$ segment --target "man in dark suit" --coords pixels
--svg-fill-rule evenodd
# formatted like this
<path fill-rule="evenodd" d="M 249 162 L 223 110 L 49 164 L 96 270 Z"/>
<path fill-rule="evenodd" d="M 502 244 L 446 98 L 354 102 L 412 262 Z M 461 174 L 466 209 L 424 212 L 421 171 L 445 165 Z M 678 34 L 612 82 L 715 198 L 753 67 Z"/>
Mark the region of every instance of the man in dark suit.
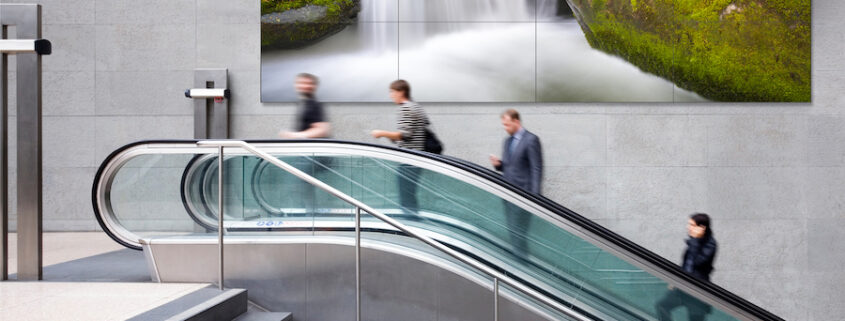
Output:
<path fill-rule="evenodd" d="M 490 155 L 490 160 L 495 169 L 501 171 L 505 180 L 532 193 L 540 194 L 542 178 L 542 150 L 539 138 L 522 127 L 519 113 L 513 109 L 507 109 L 501 116 L 502 124 L 505 130 L 510 136 L 505 141 L 501 160 L 494 155 Z M 509 226 L 511 241 L 517 249 L 527 251 L 527 241 L 526 234 L 530 222 L 531 214 L 524 211 L 505 200 L 505 213 Z"/>

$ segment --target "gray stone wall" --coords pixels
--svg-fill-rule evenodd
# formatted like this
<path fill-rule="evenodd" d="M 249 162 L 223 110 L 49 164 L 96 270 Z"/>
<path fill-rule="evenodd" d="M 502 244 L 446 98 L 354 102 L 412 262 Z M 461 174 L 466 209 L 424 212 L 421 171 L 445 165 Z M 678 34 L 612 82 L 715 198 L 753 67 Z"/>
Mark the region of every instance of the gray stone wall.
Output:
<path fill-rule="evenodd" d="M 813 103 L 802 104 L 425 104 L 449 154 L 486 165 L 488 153 L 499 153 L 504 135 L 497 116 L 504 108 L 517 107 L 524 115 L 524 125 L 541 137 L 545 150 L 546 168 L 545 195 L 676 262 L 681 254 L 687 215 L 695 210 L 711 213 L 720 249 L 713 281 L 789 320 L 836 320 L 845 313 L 840 295 L 845 291 L 845 243 L 841 229 L 845 224 L 845 142 L 845 22 L 845 5 L 835 0 L 818 0 L 813 2 Z M 229 67 L 232 98 L 232 132 L 235 138 L 270 138 L 281 128 L 291 128 L 295 107 L 291 104 L 261 104 L 259 97 L 260 63 L 259 0 L 43 0 L 44 36 L 53 42 L 54 54 L 44 58 L 44 226 L 47 231 L 98 230 L 90 205 L 90 189 L 97 166 L 112 150 L 139 139 L 192 138 L 192 104 L 181 92 L 192 84 L 193 68 Z M 388 104 L 330 104 L 329 109 L 337 138 L 375 142 L 365 134 L 368 128 L 392 128 L 395 107 Z"/>

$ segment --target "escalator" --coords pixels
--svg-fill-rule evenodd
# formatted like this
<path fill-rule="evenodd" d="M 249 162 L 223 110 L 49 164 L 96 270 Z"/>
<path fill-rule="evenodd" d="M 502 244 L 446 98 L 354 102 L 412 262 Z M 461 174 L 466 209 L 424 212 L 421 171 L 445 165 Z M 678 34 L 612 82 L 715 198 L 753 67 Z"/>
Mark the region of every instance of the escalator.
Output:
<path fill-rule="evenodd" d="M 486 293 L 491 275 L 479 272 L 478 266 L 503 275 L 507 281 L 502 294 L 502 311 L 511 311 L 512 319 L 589 320 L 657 320 L 655 306 L 671 286 L 689 294 L 688 299 L 710 310 L 707 320 L 782 320 L 776 316 L 711 283 L 694 279 L 666 260 L 546 198 L 526 192 L 502 180 L 499 174 L 471 163 L 454 158 L 361 143 L 322 140 L 316 141 L 256 141 L 249 144 L 399 223 L 412 234 L 421 234 L 470 260 L 470 265 L 413 237 L 407 232 L 371 215 L 362 215 L 361 230 L 371 269 L 381 271 L 369 276 L 401 288 L 405 283 L 425 288 L 430 284 L 440 284 L 434 292 L 455 286 L 447 292 Z M 274 292 L 289 289 L 295 275 L 322 283 L 326 273 L 335 276 L 341 293 L 349 290 L 348 260 L 315 277 L 313 270 L 332 265 L 354 235 L 356 207 L 243 148 L 227 147 L 224 154 L 223 221 L 227 245 L 242 261 L 226 263 L 228 270 L 240 271 L 233 281 L 260 290 L 266 304 L 294 311 L 295 320 L 319 320 L 323 310 L 308 307 L 332 304 L 313 298 L 287 298 Z M 152 141 L 130 144 L 112 153 L 98 170 L 92 198 L 99 223 L 112 238 L 129 248 L 144 249 L 154 278 L 161 281 L 196 281 L 195 271 L 214 262 L 208 245 L 215 245 L 219 215 L 218 150 L 192 141 Z M 448 303 L 441 299 L 409 298 L 395 301 L 384 293 L 394 291 L 398 298 L 406 293 L 380 284 L 368 287 L 369 319 L 391 320 L 390 313 L 432 313 L 445 319 L 490 319 L 487 312 L 468 313 L 474 297 L 459 296 Z M 276 278 L 268 276 L 278 263 L 304 257 L 305 270 Z M 677 308 L 672 319 L 687 320 L 686 310 Z M 415 279 L 433 269 L 438 280 Z M 308 255 L 328 260 L 309 264 Z M 278 254 L 283 247 L 294 254 Z M 349 303 L 348 294 L 339 300 Z"/>

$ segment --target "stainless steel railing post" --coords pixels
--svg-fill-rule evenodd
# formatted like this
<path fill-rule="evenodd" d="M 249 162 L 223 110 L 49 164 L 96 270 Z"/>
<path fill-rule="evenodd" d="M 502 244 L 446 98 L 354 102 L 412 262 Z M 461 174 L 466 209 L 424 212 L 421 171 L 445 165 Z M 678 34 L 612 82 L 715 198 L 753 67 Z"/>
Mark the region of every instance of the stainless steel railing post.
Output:
<path fill-rule="evenodd" d="M 360 228 L 361 208 L 356 206 L 355 219 L 355 230 L 356 238 L 355 245 L 356 283 L 356 320 L 359 321 L 361 320 L 361 269 Z"/>
<path fill-rule="evenodd" d="M 218 150 L 219 157 L 218 162 L 218 237 L 219 271 L 219 289 L 222 291 L 224 287 L 224 259 L 223 236 L 224 208 L 224 147 L 219 145 Z"/>
<path fill-rule="evenodd" d="M 494 306 L 494 321 L 498 321 L 499 317 L 498 315 L 499 313 L 499 279 L 494 277 L 493 280 L 493 284 Z"/>

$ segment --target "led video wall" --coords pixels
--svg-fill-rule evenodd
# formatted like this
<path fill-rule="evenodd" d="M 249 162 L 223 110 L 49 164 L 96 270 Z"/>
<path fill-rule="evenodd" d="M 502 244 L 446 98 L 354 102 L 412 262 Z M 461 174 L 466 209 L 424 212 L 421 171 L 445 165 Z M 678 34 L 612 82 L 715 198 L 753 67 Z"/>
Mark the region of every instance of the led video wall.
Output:
<path fill-rule="evenodd" d="M 781 1 L 725 0 L 702 1 L 670 0 L 661 1 L 553 0 L 261 0 L 261 97 L 263 102 L 287 102 L 299 100 L 293 84 L 295 75 L 305 71 L 321 78 L 317 95 L 320 100 L 342 102 L 388 102 L 388 84 L 398 78 L 411 82 L 413 100 L 433 102 L 692 102 L 709 101 L 744 102 L 810 102 L 810 0 Z"/>

